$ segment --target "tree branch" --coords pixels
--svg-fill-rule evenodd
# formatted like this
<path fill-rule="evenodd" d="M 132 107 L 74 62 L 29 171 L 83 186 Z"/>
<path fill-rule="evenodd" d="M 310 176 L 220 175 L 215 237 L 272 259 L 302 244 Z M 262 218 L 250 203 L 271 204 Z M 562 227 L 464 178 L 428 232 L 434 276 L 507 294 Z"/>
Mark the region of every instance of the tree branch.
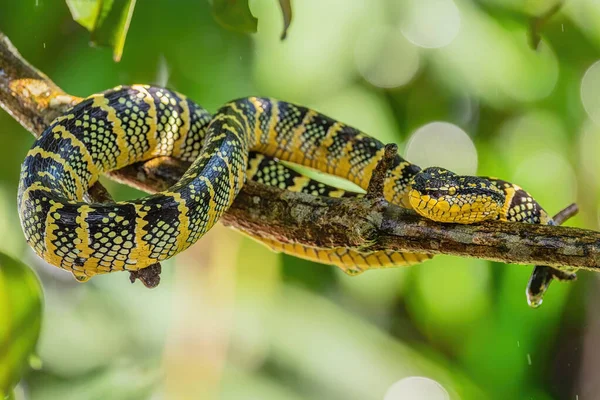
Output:
<path fill-rule="evenodd" d="M 249 181 L 221 220 L 224 224 L 257 236 L 318 247 L 349 247 L 367 250 L 391 250 L 473 257 L 508 263 L 565 266 L 600 271 L 600 233 L 582 229 L 514 223 L 492 222 L 473 225 L 442 224 L 422 218 L 412 211 L 387 203 L 377 196 L 366 196 L 362 198 L 326 198 L 291 192 Z M 0 105 L 36 137 L 54 118 L 80 99 L 65 93 L 44 75 L 27 63 L 4 35 L 0 32 Z M 129 166 L 109 174 L 110 178 L 148 192 L 161 191 L 174 184 L 190 165 L 179 160 L 163 157 Z M 374 193 L 379 191 L 379 181 L 372 184 Z"/>

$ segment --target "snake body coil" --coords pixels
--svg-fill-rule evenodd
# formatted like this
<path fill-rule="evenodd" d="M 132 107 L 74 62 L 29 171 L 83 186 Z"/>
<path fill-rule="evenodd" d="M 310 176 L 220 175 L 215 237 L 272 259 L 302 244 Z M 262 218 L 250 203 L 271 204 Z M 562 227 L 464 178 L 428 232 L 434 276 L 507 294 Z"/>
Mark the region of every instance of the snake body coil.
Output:
<path fill-rule="evenodd" d="M 300 164 L 347 179 L 366 189 L 372 172 L 383 155 L 383 144 L 358 130 L 307 108 L 266 98 L 251 97 L 234 101 L 221 108 L 214 117 L 182 95 L 163 88 L 137 85 L 117 88 L 91 96 L 54 121 L 35 143 L 23 162 L 18 197 L 19 213 L 26 238 L 32 248 L 49 263 L 70 271 L 81 282 L 94 275 L 122 270 L 137 270 L 173 256 L 189 247 L 213 226 L 233 201 L 247 177 L 286 189 L 327 196 L 345 196 L 346 192 L 310 179 L 278 163 L 277 159 Z M 551 223 L 551 219 L 531 196 L 514 184 L 489 178 L 461 177 L 441 168 L 423 170 L 396 155 L 386 179 L 384 193 L 387 201 L 414 209 L 426 217 L 445 222 L 470 223 L 492 218 L 533 223 Z M 84 196 L 101 174 L 157 156 L 170 156 L 194 162 L 181 180 L 167 191 L 137 200 L 104 204 L 82 202 Z M 390 252 L 359 253 L 350 249 L 319 249 L 259 239 L 276 250 L 339 266 L 351 274 L 369 267 L 416 264 L 430 255 Z"/>

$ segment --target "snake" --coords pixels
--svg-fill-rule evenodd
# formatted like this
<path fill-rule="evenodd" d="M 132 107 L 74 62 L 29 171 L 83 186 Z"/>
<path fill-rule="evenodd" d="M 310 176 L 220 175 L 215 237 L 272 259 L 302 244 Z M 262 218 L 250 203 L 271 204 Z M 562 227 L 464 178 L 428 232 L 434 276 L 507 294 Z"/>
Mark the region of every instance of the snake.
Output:
<path fill-rule="evenodd" d="M 172 257 L 190 247 L 215 224 L 232 203 L 248 178 L 278 188 L 320 196 L 341 197 L 358 195 L 310 178 L 281 162 L 297 164 L 345 179 L 366 190 L 372 173 L 384 154 L 384 144 L 368 134 L 307 107 L 265 97 L 248 97 L 228 102 L 213 115 L 186 96 L 163 87 L 144 85 L 118 87 L 89 96 L 53 121 L 34 143 L 22 164 L 17 198 L 20 221 L 27 243 L 46 262 L 71 272 L 78 281 L 85 282 L 93 276 L 118 271 L 136 271 Z M 385 177 L 384 198 L 391 203 L 412 209 L 425 218 L 447 223 L 471 224 L 490 220 L 553 225 L 552 219 L 531 195 L 517 185 L 495 178 L 459 175 L 440 167 L 421 168 L 396 154 Z M 84 201 L 87 192 L 103 173 L 160 156 L 167 156 L 190 162 L 191 166 L 176 184 L 164 191 L 135 200 L 98 203 Z M 283 243 L 264 238 L 255 238 L 276 251 L 339 267 L 349 274 L 357 274 L 367 269 L 416 264 L 429 259 L 433 255 L 392 251 L 361 251 L 350 248 L 315 248 L 296 243 Z M 551 274 L 539 266 L 538 286 L 547 283 Z"/>

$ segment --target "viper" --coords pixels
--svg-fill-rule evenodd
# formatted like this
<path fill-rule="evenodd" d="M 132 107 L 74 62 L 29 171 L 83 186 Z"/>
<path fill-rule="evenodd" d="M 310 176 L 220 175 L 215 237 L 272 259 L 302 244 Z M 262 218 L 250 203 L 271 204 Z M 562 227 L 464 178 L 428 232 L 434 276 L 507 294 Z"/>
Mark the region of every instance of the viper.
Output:
<path fill-rule="evenodd" d="M 18 193 L 18 206 L 21 223 L 28 244 L 48 263 L 69 271 L 81 282 L 95 275 L 125 270 L 135 271 L 172 257 L 192 245 L 215 224 L 232 203 L 247 179 L 289 190 L 323 196 L 340 197 L 353 194 L 306 177 L 280 162 L 295 163 L 346 179 L 366 190 L 373 171 L 385 152 L 383 143 L 354 128 L 306 107 L 263 97 L 249 97 L 227 103 L 213 115 L 183 95 L 161 87 L 136 85 L 118 87 L 86 98 L 52 123 L 35 142 L 22 165 Z M 389 202 L 412 209 L 424 217 L 446 223 L 470 224 L 492 219 L 539 224 L 553 224 L 552 220 L 532 196 L 518 186 L 499 179 L 459 175 L 439 167 L 422 169 L 396 155 L 385 179 L 384 196 Z M 89 203 L 82 201 L 88 190 L 103 173 L 159 156 L 169 156 L 193 163 L 178 182 L 167 190 L 138 200 L 107 203 Z M 321 249 L 257 238 L 273 249 L 300 257 L 337 266 L 352 275 L 373 268 L 415 264 L 429 259 L 432 255 L 384 251 L 366 253 L 347 248 Z M 537 267 L 534 277 L 537 292 L 542 292 L 553 277 L 562 276 L 548 267 Z"/>

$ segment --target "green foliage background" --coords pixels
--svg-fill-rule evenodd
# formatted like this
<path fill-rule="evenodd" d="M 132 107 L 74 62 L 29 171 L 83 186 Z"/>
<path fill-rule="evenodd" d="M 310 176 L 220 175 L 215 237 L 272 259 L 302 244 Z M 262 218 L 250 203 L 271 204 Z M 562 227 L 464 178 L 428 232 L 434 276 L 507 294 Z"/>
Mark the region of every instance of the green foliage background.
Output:
<path fill-rule="evenodd" d="M 593 382 L 600 360 L 596 352 L 598 287 L 595 275 L 581 272 L 576 284 L 553 284 L 541 309 L 529 309 L 523 293 L 531 268 L 443 256 L 413 268 L 373 271 L 350 279 L 336 269 L 276 254 L 226 228 L 217 228 L 190 250 L 164 265 L 161 286 L 153 291 L 129 283 L 125 274 L 98 277 L 79 285 L 68 274 L 43 264 L 26 246 L 19 225 L 15 204 L 19 167 L 34 138 L 4 112 L 0 112 L 0 204 L 0 251 L 26 262 L 36 270 L 44 287 L 43 324 L 38 349 L 41 366 L 25 375 L 15 396 L 34 399 L 145 398 L 301 399 L 382 399 L 391 384 L 408 376 L 425 376 L 440 382 L 454 399 L 533 399 L 600 398 L 600 388 Z M 295 0 L 294 17 L 286 40 L 281 42 L 281 12 L 277 1 L 250 1 L 250 8 L 258 20 L 258 34 L 246 35 L 226 30 L 214 21 L 208 1 L 137 1 L 120 63 L 113 62 L 112 49 L 89 47 L 90 33 L 73 21 L 64 0 L 0 1 L 0 28 L 31 63 L 41 69 L 68 92 L 82 97 L 119 84 L 150 83 L 165 85 L 184 93 L 213 112 L 229 99 L 252 95 L 267 95 L 313 107 L 404 148 L 415 130 L 432 121 L 445 121 L 462 129 L 471 139 L 464 147 L 439 139 L 413 151 L 420 160 L 454 168 L 467 168 L 459 161 L 477 156 L 477 174 L 498 176 L 525 186 L 551 214 L 576 200 L 582 213 L 569 224 L 598 230 L 600 222 L 600 129 L 591 119 L 600 83 L 582 77 L 600 55 L 600 7 L 592 0 L 571 0 L 541 28 L 542 42 L 538 51 L 531 49 L 528 33 L 531 20 L 555 5 L 556 1 L 455 0 L 461 21 L 458 36 L 447 46 L 435 50 L 419 47 L 403 39 L 397 53 L 370 40 L 372 30 L 385 25 L 394 29 L 422 21 L 413 1 L 373 0 Z M 382 89 L 364 77 L 396 56 L 391 72 L 416 62 L 415 73 L 400 88 Z M 108 182 L 109 189 L 120 199 L 139 197 L 139 192 Z M 591 93 L 587 111 L 582 104 L 582 93 Z"/>

